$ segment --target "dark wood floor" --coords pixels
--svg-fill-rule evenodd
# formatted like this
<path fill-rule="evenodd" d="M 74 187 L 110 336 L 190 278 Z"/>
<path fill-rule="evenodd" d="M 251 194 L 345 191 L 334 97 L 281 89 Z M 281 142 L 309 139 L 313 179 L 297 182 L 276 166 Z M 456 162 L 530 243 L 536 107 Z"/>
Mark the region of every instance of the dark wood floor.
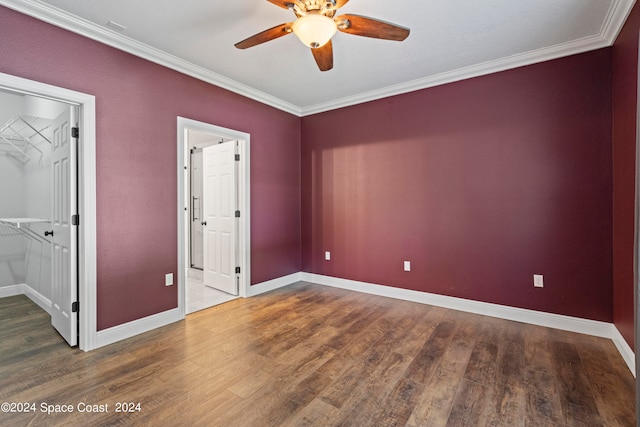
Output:
<path fill-rule="evenodd" d="M 635 426 L 634 378 L 609 340 L 305 283 L 301 283 L 257 297 L 237 300 L 187 316 L 187 320 L 87 353 L 67 347 L 49 325 L 49 317 L 23 296 L 0 299 L 0 402 L 36 404 L 35 413 L 0 413 L 0 425 L 18 425 L 287 426 Z M 73 413 L 43 413 L 44 405 L 72 405 Z M 84 405 L 101 405 L 108 413 L 79 413 Z M 131 413 L 115 412 L 118 403 L 140 403 Z"/>

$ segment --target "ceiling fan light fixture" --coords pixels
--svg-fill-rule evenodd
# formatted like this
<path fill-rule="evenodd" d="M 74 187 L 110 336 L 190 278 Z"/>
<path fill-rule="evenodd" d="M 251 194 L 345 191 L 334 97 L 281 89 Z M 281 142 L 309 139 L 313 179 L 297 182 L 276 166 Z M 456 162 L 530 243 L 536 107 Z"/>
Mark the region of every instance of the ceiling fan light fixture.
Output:
<path fill-rule="evenodd" d="M 337 26 L 334 20 L 324 15 L 314 13 L 299 17 L 292 25 L 292 30 L 301 41 L 307 46 L 313 48 L 318 48 L 324 46 L 333 36 L 337 30 Z"/>

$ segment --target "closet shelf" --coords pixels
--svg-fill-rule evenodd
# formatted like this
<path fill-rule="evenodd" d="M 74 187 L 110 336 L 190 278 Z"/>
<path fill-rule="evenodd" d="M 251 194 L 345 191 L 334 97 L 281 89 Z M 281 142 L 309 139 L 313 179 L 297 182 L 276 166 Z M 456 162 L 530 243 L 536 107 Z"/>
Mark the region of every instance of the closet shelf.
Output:
<path fill-rule="evenodd" d="M 0 218 L 0 225 L 4 225 L 9 226 L 16 229 L 29 238 L 42 242 L 50 243 L 51 242 L 30 229 L 30 225 L 35 224 L 49 224 L 52 222 L 48 219 L 34 218 Z"/>
<path fill-rule="evenodd" d="M 0 143 L 4 143 L 9 145 L 16 151 L 26 158 L 27 162 L 30 158 L 27 152 L 31 147 L 42 155 L 43 153 L 35 144 L 40 138 L 50 144 L 52 142 L 42 133 L 49 128 L 48 124 L 43 127 L 37 125 L 38 118 L 30 120 L 28 118 L 16 115 L 0 126 Z"/>

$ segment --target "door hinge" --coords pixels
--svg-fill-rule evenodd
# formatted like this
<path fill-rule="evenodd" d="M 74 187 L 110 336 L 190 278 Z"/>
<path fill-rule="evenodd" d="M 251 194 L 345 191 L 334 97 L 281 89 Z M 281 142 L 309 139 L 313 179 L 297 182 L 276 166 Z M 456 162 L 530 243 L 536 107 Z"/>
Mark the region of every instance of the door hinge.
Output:
<path fill-rule="evenodd" d="M 235 161 L 240 161 L 240 154 L 235 154 Z"/>
<path fill-rule="evenodd" d="M 238 274 L 242 273 L 241 272 L 241 268 L 240 267 L 236 267 L 235 269 L 235 273 Z"/>
<path fill-rule="evenodd" d="M 73 214 L 71 218 L 71 224 L 75 226 L 78 226 L 79 224 L 79 215 L 77 214 Z"/>
<path fill-rule="evenodd" d="M 236 218 L 240 218 L 240 210 L 236 210 L 235 212 L 235 216 Z"/>
<path fill-rule="evenodd" d="M 72 312 L 79 312 L 79 302 L 77 301 L 72 303 Z"/>
<path fill-rule="evenodd" d="M 71 136 L 74 138 L 79 138 L 79 129 L 78 127 L 74 127 L 72 128 L 71 129 Z"/>

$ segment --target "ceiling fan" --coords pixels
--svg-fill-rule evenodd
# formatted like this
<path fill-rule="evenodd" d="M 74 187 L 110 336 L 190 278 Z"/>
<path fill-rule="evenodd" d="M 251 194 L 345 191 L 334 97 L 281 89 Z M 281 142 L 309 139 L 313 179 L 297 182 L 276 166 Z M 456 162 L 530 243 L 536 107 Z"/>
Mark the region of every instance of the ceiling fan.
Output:
<path fill-rule="evenodd" d="M 358 15 L 348 14 L 335 16 L 337 10 L 345 5 L 350 0 L 267 0 L 271 3 L 294 12 L 297 18 L 295 21 L 282 24 L 256 34 L 234 45 L 239 49 L 246 49 L 294 32 L 302 42 L 309 47 L 320 70 L 324 72 L 333 68 L 333 51 L 331 39 L 336 31 L 360 36 L 390 40 L 401 41 L 408 37 L 410 30 L 406 28 L 382 21 Z"/>

